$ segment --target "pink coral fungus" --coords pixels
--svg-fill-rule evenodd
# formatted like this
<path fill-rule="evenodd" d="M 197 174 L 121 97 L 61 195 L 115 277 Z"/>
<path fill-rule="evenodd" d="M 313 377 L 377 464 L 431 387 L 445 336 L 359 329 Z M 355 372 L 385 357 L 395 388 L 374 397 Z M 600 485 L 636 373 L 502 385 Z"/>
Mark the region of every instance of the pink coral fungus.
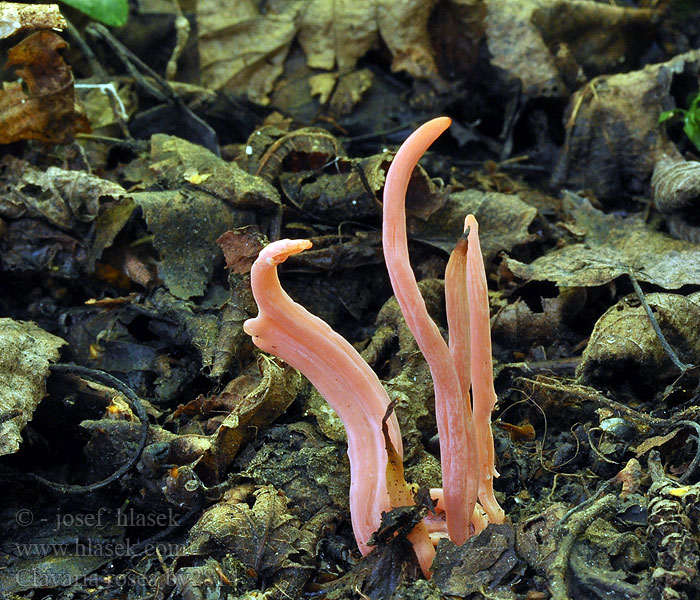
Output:
<path fill-rule="evenodd" d="M 386 484 L 387 455 L 380 424 L 389 404 L 388 396 L 376 375 L 352 346 L 326 323 L 292 300 L 280 286 L 276 266 L 291 255 L 312 247 L 309 240 L 281 240 L 270 244 L 261 251 L 251 270 L 251 285 L 259 310 L 258 316 L 245 322 L 244 328 L 259 348 L 282 359 L 303 373 L 340 417 L 346 429 L 351 472 L 350 506 L 353 528 L 358 545 L 364 555 L 369 551 L 368 539 L 379 528 L 382 512 L 391 510 Z M 389 434 L 395 449 L 402 456 L 402 441 L 396 416 L 392 415 L 389 425 Z"/>
<path fill-rule="evenodd" d="M 429 366 L 433 378 L 444 488 L 430 491 L 445 518 L 429 516 L 408 535 L 426 577 L 434 554 L 431 541 L 446 533 L 459 545 L 473 532 L 482 529 L 487 522 L 503 522 L 504 515 L 493 494 L 493 479 L 496 475 L 490 417 L 496 399 L 493 384 L 487 289 L 476 219 L 470 214 L 465 221 L 465 235 L 460 239 L 448 262 L 445 285 L 449 346 L 427 312 L 409 262 L 405 218 L 405 195 L 412 171 L 425 150 L 450 124 L 449 118 L 435 118 L 416 130 L 399 149 L 388 171 L 384 193 L 383 245 L 386 263 L 398 304 Z M 413 503 L 406 491 L 390 495 L 387 489 L 388 456 L 382 431 L 382 420 L 390 401 L 379 379 L 352 346 L 321 320 L 293 301 L 281 288 L 275 267 L 292 255 L 312 246 L 309 240 L 281 240 L 264 247 L 251 270 L 251 286 L 260 312 L 243 326 L 259 348 L 281 358 L 303 373 L 338 414 L 346 429 L 351 470 L 350 507 L 354 534 L 363 555 L 370 551 L 369 538 L 379 527 L 382 514 L 399 502 L 404 505 Z M 399 461 L 402 456 L 401 433 L 393 413 L 388 422 L 388 435 Z M 399 472 L 402 480 L 402 469 L 390 468 L 388 473 Z"/>

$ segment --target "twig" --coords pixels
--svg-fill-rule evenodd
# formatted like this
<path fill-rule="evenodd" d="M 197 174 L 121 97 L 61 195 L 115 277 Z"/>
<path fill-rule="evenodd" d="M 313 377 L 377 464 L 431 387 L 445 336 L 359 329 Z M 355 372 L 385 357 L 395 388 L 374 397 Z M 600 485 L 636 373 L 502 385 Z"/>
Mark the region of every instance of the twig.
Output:
<path fill-rule="evenodd" d="M 13 419 L 21 415 L 22 411 L 18 408 L 16 408 L 0 414 L 0 424 L 4 423 Z"/>
<path fill-rule="evenodd" d="M 633 409 L 622 403 L 607 397 L 593 388 L 579 385 L 565 385 L 558 382 L 553 383 L 540 379 L 531 379 L 519 376 L 514 382 L 522 381 L 538 387 L 566 394 L 570 396 L 583 399 L 608 408 L 632 421 L 637 428 L 655 428 L 662 427 L 667 428 L 674 425 L 683 420 L 691 420 L 698 417 L 700 410 L 700 406 L 693 405 L 681 411 L 672 418 L 659 418 Z"/>
<path fill-rule="evenodd" d="M 696 443 L 696 453 L 693 459 L 682 476 L 678 477 L 680 482 L 686 482 L 691 474 L 694 472 L 700 463 L 700 425 L 694 421 L 682 420 L 674 423 L 674 425 L 681 425 L 693 428 L 697 432 L 697 437 L 690 436 Z"/>
<path fill-rule="evenodd" d="M 667 341 L 651 308 L 647 302 L 644 294 L 636 278 L 630 269 L 626 270 L 636 294 L 647 315 L 654 330 L 664 350 L 677 368 L 683 373 L 695 366 L 695 365 L 683 363 L 676 352 Z"/>
<path fill-rule="evenodd" d="M 149 427 L 148 415 L 138 396 L 125 384 L 113 376 L 105 372 L 72 364 L 59 364 L 50 365 L 53 372 L 76 375 L 84 379 L 104 385 L 120 392 L 125 398 L 128 405 L 140 420 L 141 425 L 138 446 L 136 450 L 129 460 L 107 478 L 91 484 L 85 485 L 63 484 L 51 481 L 33 473 L 29 474 L 32 480 L 39 482 L 49 488 L 65 494 L 88 493 L 109 485 L 123 476 L 139 459 L 146 444 Z"/>
<path fill-rule="evenodd" d="M 611 493 L 598 498 L 604 491 L 610 487 L 610 482 L 605 482 L 595 495 L 567 512 L 554 529 L 554 533 L 561 537 L 554 559 L 547 570 L 549 581 L 548 587 L 553 600 L 569 600 L 567 578 L 569 558 L 575 542 L 579 538 L 595 519 L 610 512 L 617 500 L 617 496 Z"/>
<path fill-rule="evenodd" d="M 137 556 L 148 552 L 149 548 L 158 542 L 164 539 L 179 529 L 184 525 L 196 514 L 202 510 L 203 505 L 199 503 L 190 509 L 183 515 L 176 522 L 146 539 L 134 544 L 131 548 L 132 553 L 131 556 Z"/>

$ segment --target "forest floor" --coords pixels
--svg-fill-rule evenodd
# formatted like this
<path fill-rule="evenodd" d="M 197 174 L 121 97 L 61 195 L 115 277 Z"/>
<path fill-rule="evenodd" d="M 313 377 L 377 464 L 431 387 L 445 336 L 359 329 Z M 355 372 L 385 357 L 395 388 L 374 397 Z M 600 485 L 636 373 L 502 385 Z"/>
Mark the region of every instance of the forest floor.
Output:
<path fill-rule="evenodd" d="M 63 5 L 68 24 L 42 6 L 3 42 L 5 84 L 0 94 L 0 518 L 0 598 L 361 599 L 696 599 L 700 594 L 700 9 L 690 0 L 603 2 L 572 0 L 311 0 L 162 2 L 146 0 L 130 12 L 125 26 L 108 28 Z M 252 263 L 268 241 L 308 238 L 314 246 L 279 266 L 281 284 L 290 296 L 346 338 L 377 373 L 392 400 L 403 435 L 405 478 L 422 490 L 442 485 L 431 373 L 395 302 L 382 251 L 382 192 L 394 151 L 420 124 L 442 114 L 453 124 L 432 146 L 412 175 L 406 201 L 410 259 L 430 314 L 445 332 L 444 273 L 468 213 L 477 216 L 488 282 L 497 404 L 492 417 L 497 471 L 496 496 L 508 516 L 461 545 L 441 539 L 429 581 L 421 574 L 406 535 L 430 507 L 394 510 L 385 518 L 373 552 L 362 558 L 353 535 L 348 502 L 350 475 L 344 426 L 309 381 L 281 360 L 257 350 L 242 325 L 258 313 L 249 282 Z"/>

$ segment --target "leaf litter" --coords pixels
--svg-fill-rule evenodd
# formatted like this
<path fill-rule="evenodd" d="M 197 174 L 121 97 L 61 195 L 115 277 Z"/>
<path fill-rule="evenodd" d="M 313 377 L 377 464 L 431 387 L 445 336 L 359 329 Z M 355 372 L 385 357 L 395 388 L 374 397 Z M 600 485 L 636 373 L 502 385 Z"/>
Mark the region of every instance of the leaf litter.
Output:
<path fill-rule="evenodd" d="M 12 39 L 5 99 L 0 105 L 6 151 L 1 165 L 0 250 L 3 361 L 0 382 L 4 482 L 0 587 L 6 593 L 119 594 L 125 597 L 342 598 L 607 598 L 695 597 L 700 589 L 697 518 L 700 514 L 697 304 L 699 283 L 695 181 L 685 181 L 698 160 L 678 125 L 658 123 L 661 112 L 685 105 L 698 88 L 698 35 L 680 3 L 620 6 L 571 0 L 408 2 L 315 0 L 311 2 L 240 3 L 233 13 L 214 1 L 177 7 L 147 1 L 122 31 L 80 26 L 61 37 L 52 32 Z M 511 522 L 489 528 L 460 548 L 441 540 L 430 581 L 421 579 L 402 531 L 420 507 L 386 514 L 375 553 L 360 560 L 349 525 L 344 431 L 334 412 L 295 370 L 254 350 L 242 323 L 257 312 L 248 284 L 251 262 L 267 239 L 309 237 L 315 246 L 280 269 L 285 289 L 350 339 L 395 397 L 404 438 L 406 479 L 422 489 L 440 486 L 432 381 L 390 291 L 381 254 L 381 195 L 392 150 L 423 120 L 445 112 L 454 118 L 453 132 L 436 143 L 411 178 L 407 208 L 412 261 L 428 308 L 444 325 L 443 267 L 470 211 L 480 220 L 489 281 L 499 404 L 494 419 L 499 493 Z M 98 386 L 88 375 L 101 372 L 116 378 Z M 38 520 L 26 524 L 18 515 L 28 509 Z"/>

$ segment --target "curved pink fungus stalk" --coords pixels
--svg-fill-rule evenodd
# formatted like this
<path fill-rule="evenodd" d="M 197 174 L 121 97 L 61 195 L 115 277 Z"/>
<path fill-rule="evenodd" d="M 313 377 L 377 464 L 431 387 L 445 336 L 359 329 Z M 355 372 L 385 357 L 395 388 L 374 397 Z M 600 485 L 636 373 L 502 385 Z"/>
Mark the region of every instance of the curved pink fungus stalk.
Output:
<path fill-rule="evenodd" d="M 429 366 L 435 390 L 435 406 L 440 444 L 445 514 L 449 536 L 459 546 L 469 537 L 471 517 L 476 504 L 479 476 L 479 460 L 469 398 L 468 379 L 468 367 L 457 365 L 437 326 L 428 313 L 409 262 L 406 230 L 405 197 L 411 174 L 421 156 L 433 142 L 451 123 L 450 118 L 440 117 L 427 122 L 410 135 L 397 152 L 388 171 L 384 191 L 383 228 L 384 256 L 394 292 L 406 322 Z M 453 325 L 457 315 L 465 316 L 466 300 L 464 296 L 467 286 L 459 283 L 459 291 L 447 290 L 448 302 L 454 315 L 450 320 Z M 450 330 L 451 345 L 457 358 L 463 358 L 469 354 L 468 328 L 460 327 L 458 332 Z M 457 261 L 449 281 L 466 280 L 466 249 L 458 247 L 451 259 Z"/>
<path fill-rule="evenodd" d="M 251 286 L 259 311 L 258 317 L 245 321 L 244 328 L 259 348 L 282 359 L 305 375 L 339 416 L 346 429 L 351 470 L 350 507 L 353 529 L 360 550 L 364 555 L 370 551 L 369 538 L 380 526 L 382 511 L 389 512 L 391 508 L 386 482 L 387 455 L 381 425 L 390 399 L 375 373 L 350 344 L 323 321 L 292 300 L 281 287 L 276 267 L 290 256 L 311 247 L 311 241 L 286 239 L 271 243 L 261 251 L 251 270 Z M 402 441 L 396 416 L 392 415 L 388 422 L 390 439 L 398 455 L 402 457 Z"/>

